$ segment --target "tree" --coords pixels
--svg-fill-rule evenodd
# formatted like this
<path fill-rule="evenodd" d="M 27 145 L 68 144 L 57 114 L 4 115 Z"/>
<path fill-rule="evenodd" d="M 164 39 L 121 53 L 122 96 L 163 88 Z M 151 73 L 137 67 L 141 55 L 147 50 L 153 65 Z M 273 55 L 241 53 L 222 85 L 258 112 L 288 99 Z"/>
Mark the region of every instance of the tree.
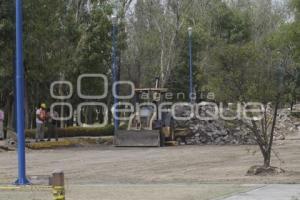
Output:
<path fill-rule="evenodd" d="M 250 113 L 252 120 L 239 120 L 251 130 L 260 149 L 264 159 L 264 164 L 262 168 L 266 170 L 275 170 L 271 166 L 272 149 L 278 109 L 281 103 L 284 103 L 285 90 L 286 86 L 284 82 L 287 78 L 287 71 L 292 65 L 289 48 L 288 44 L 279 41 L 276 35 L 282 22 L 276 15 L 272 18 L 273 13 L 270 7 L 266 7 L 264 15 L 267 18 L 261 17 L 259 33 L 251 34 L 251 30 L 257 25 L 255 19 L 254 21 L 248 10 L 238 10 L 229 15 L 229 20 L 224 20 L 226 23 L 219 27 L 219 32 L 226 32 L 229 34 L 219 36 L 222 40 L 210 51 L 209 68 L 208 74 L 210 81 L 208 85 L 216 93 L 217 101 L 228 102 L 261 102 L 265 107 L 261 110 L 262 118 L 257 118 L 259 117 Z M 283 35 L 281 33 L 280 37 L 282 41 Z M 271 19 L 275 19 L 272 21 L 267 21 Z M 261 6 L 258 8 L 265 8 Z"/>
<path fill-rule="evenodd" d="M 25 88 L 26 127 L 30 128 L 34 127 L 35 115 L 35 110 L 39 103 L 43 101 L 49 105 L 55 100 L 51 98 L 49 89 L 52 82 L 59 80 L 62 76 L 76 85 L 77 77 L 82 73 L 90 72 L 110 74 L 111 52 L 111 44 L 110 39 L 111 23 L 108 17 L 112 11 L 110 1 L 96 1 L 90 0 L 82 1 L 68 0 L 70 1 L 50 0 L 45 1 L 39 0 L 27 0 L 23 2 L 24 16 L 24 53 L 25 81 Z M 9 127 L 12 127 L 14 96 L 14 80 L 13 76 L 14 64 L 14 8 L 13 1 L 0 0 L 0 48 L 6 50 L 1 53 L 0 62 L 0 81 L 6 84 L 1 84 L 0 91 L 0 106 L 6 107 L 5 111 L 8 115 Z M 75 94 L 69 101 L 75 106 L 81 101 Z M 92 89 L 91 93 L 97 91 L 93 81 L 87 83 L 88 87 Z M 103 88 L 100 82 L 99 88 Z M 64 93 L 69 90 L 63 89 Z"/>
<path fill-rule="evenodd" d="M 137 85 L 146 85 L 148 86 L 152 84 L 155 76 L 159 76 L 161 80 L 161 86 L 165 86 L 171 77 L 171 73 L 175 68 L 176 65 L 179 60 L 180 45 L 178 42 L 181 38 L 181 30 L 187 31 L 187 27 L 185 26 L 186 16 L 190 7 L 192 6 L 192 1 L 184 1 L 170 0 L 166 1 L 154 0 L 149 1 L 138 1 L 135 6 L 135 10 L 134 15 L 129 18 L 130 20 L 127 28 L 130 32 L 128 40 L 128 46 L 127 51 L 124 52 L 124 63 L 129 76 L 134 76 L 134 77 L 129 77 L 137 83 Z M 154 74 L 150 77 L 144 76 L 143 74 Z M 130 71 L 136 72 L 140 75 L 136 76 Z M 142 84 L 140 80 L 144 80 Z"/>
<path fill-rule="evenodd" d="M 293 0 L 291 1 L 292 5 L 291 5 L 294 11 L 295 11 L 294 14 L 295 19 L 293 23 L 291 24 L 290 29 L 290 38 L 291 38 L 293 43 L 295 46 L 295 55 L 294 59 L 298 62 L 299 62 L 300 48 L 300 42 L 299 38 L 300 34 L 299 30 L 300 24 L 300 1 L 298 0 Z"/>
<path fill-rule="evenodd" d="M 14 79 L 13 75 L 14 67 L 14 29 L 14 5 L 13 1 L 5 0 L 1 0 L 0 3 L 0 49 L 2 49 L 0 59 L 0 107 L 4 108 L 5 114 L 5 127 L 13 128 L 13 108 L 14 94 L 12 90 L 14 86 Z"/>

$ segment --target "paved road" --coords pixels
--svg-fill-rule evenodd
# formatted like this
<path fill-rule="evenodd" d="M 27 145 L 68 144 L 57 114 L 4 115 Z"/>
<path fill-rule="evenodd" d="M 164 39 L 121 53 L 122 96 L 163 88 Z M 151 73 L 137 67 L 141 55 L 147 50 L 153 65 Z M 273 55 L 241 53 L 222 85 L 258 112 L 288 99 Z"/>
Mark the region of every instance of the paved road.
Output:
<path fill-rule="evenodd" d="M 269 185 L 254 190 L 249 192 L 243 193 L 240 194 L 223 200 L 300 200 L 300 185 Z"/>

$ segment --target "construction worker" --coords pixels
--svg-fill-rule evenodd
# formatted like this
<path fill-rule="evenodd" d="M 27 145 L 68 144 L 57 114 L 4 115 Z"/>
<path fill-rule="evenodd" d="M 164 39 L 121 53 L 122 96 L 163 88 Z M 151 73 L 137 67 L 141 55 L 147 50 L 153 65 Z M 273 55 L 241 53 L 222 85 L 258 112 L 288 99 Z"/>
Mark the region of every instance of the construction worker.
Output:
<path fill-rule="evenodd" d="M 4 123 L 4 113 L 0 108 L 0 140 L 3 140 L 4 138 L 3 121 Z"/>
<path fill-rule="evenodd" d="M 47 119 L 46 108 L 47 108 L 45 103 L 42 103 L 39 109 L 37 109 L 36 114 L 36 134 L 35 138 L 36 142 L 40 141 L 42 142 L 44 141 L 44 137 L 45 125 Z"/>
<path fill-rule="evenodd" d="M 48 129 L 48 141 L 51 141 L 52 136 L 54 139 L 54 136 L 57 142 L 58 140 L 58 134 L 56 128 L 57 130 L 57 125 L 58 123 L 56 119 L 58 118 L 58 113 L 55 111 L 54 111 L 51 113 L 50 109 L 47 109 L 47 120 L 46 125 Z"/>

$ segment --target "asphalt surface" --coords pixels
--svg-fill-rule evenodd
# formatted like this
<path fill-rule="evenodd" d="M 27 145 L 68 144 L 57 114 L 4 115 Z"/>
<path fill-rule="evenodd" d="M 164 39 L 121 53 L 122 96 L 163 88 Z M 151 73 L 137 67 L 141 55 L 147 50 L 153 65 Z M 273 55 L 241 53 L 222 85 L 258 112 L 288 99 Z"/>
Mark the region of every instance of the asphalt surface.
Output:
<path fill-rule="evenodd" d="M 225 199 L 226 200 L 300 200 L 300 185 L 268 185 L 257 189 L 247 192 L 236 195 Z"/>

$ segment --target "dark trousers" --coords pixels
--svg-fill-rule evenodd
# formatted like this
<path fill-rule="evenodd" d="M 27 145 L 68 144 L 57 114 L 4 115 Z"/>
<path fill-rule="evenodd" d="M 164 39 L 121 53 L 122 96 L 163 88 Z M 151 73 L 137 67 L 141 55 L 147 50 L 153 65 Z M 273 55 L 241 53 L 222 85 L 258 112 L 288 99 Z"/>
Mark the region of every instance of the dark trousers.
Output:
<path fill-rule="evenodd" d="M 48 134 L 48 140 L 52 140 L 50 139 L 55 137 L 56 141 L 58 141 L 58 133 L 56 127 L 56 125 L 52 123 L 47 123 L 48 132 L 47 136 Z"/>

